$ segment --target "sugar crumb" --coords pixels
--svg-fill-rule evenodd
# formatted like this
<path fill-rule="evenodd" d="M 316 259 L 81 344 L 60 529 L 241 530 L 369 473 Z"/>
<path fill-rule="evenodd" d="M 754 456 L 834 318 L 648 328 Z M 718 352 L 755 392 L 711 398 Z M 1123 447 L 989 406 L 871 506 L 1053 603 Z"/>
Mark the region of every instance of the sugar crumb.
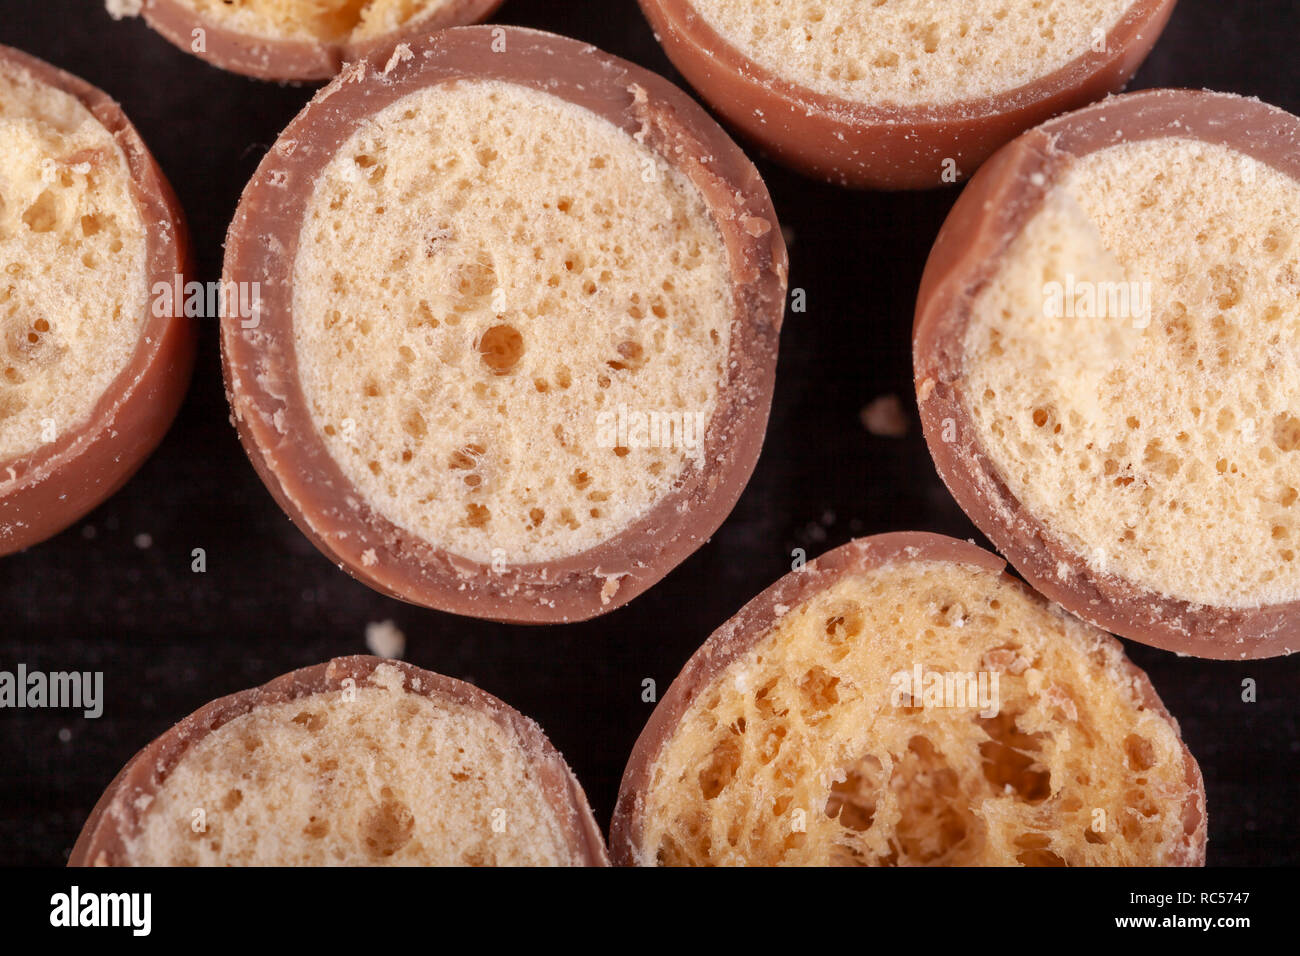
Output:
<path fill-rule="evenodd" d="M 881 437 L 900 438 L 905 437 L 909 430 L 909 422 L 901 401 L 897 395 L 891 393 L 874 399 L 860 411 L 860 419 L 864 427 L 870 434 Z"/>
<path fill-rule="evenodd" d="M 382 622 L 371 622 L 366 625 L 365 641 L 367 647 L 374 655 L 387 659 L 400 659 L 405 651 L 406 639 L 404 634 L 390 619 Z"/>
<path fill-rule="evenodd" d="M 144 0 L 106 0 L 106 10 L 112 19 L 119 20 L 130 17 L 138 17 L 142 10 Z"/>

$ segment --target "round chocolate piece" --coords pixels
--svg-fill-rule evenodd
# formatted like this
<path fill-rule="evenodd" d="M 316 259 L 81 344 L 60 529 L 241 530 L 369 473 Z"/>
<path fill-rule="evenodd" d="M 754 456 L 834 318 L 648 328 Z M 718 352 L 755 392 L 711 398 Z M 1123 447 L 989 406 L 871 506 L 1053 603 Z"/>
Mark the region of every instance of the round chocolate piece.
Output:
<path fill-rule="evenodd" d="M 331 10 L 309 0 L 245 0 L 236 6 L 224 0 L 108 0 L 110 13 L 116 17 L 139 15 L 158 33 L 179 48 L 219 68 L 258 79 L 297 82 L 324 81 L 338 74 L 345 63 L 367 58 L 384 59 L 401 43 L 409 42 L 443 28 L 482 22 L 497 9 L 503 0 L 419 0 L 413 5 L 384 2 L 364 5 L 336 2 Z"/>
<path fill-rule="evenodd" d="M 609 865 L 605 847 L 579 783 L 538 726 L 499 700 L 471 685 L 400 662 L 354 655 L 292 672 L 259 687 L 229 695 L 202 707 L 144 748 L 119 772 L 93 810 L 71 854 L 68 866 L 188 865 Z"/>
<path fill-rule="evenodd" d="M 1300 486 L 1300 412 L 1289 377 L 1297 340 L 1295 216 L 1300 208 L 1300 119 L 1256 100 L 1208 92 L 1157 89 L 1116 97 L 1045 124 L 1014 141 L 988 162 L 959 199 L 935 243 L 920 289 L 914 332 L 915 379 L 922 423 L 937 469 L 962 508 L 1035 588 L 1081 617 L 1124 637 L 1178 652 L 1219 659 L 1259 658 L 1288 653 L 1300 646 L 1300 577 L 1294 564 L 1292 511 Z"/>
<path fill-rule="evenodd" d="M 1110 0 L 1081 7 L 1067 0 L 1043 3 L 985 4 L 975 0 L 949 1 L 939 16 L 922 4 L 800 3 L 781 5 L 724 0 L 639 0 L 669 58 L 692 85 L 727 120 L 779 160 L 811 176 L 855 188 L 918 189 L 937 187 L 969 176 L 998 147 L 1038 122 L 1120 90 L 1140 65 L 1165 26 L 1176 0 Z"/>
<path fill-rule="evenodd" d="M 194 356 L 196 331 L 174 289 L 183 288 L 190 263 L 184 215 L 168 183 L 132 124 L 108 95 L 71 75 L 19 51 L 0 46 L 0 126 L 5 126 L 6 184 L 0 207 L 0 247 L 7 287 L 0 312 L 0 555 L 22 550 L 63 530 L 118 490 L 162 440 L 186 393 Z"/>
<path fill-rule="evenodd" d="M 318 94 L 275 144 L 244 193 L 226 244 L 225 281 L 260 288 L 261 312 L 254 322 L 226 321 L 221 329 L 227 386 L 241 440 L 266 484 L 295 522 L 333 561 L 378 591 L 428 607 L 497 620 L 540 623 L 580 620 L 612 610 L 646 590 L 703 543 L 734 507 L 760 452 L 770 404 L 786 284 L 787 256 L 771 200 L 756 170 L 720 128 L 686 94 L 645 70 L 572 40 L 519 28 L 463 27 L 399 48 L 385 68 L 359 63 Z"/>
<path fill-rule="evenodd" d="M 1199 768 L 1145 674 L 1126 659 L 1117 640 L 1066 614 L 1005 572 L 1001 559 L 967 542 L 924 533 L 893 533 L 853 541 L 784 576 L 718 629 L 690 659 L 659 702 L 635 745 L 622 780 L 609 843 L 616 865 L 1204 865 L 1206 843 L 1205 793 Z"/>

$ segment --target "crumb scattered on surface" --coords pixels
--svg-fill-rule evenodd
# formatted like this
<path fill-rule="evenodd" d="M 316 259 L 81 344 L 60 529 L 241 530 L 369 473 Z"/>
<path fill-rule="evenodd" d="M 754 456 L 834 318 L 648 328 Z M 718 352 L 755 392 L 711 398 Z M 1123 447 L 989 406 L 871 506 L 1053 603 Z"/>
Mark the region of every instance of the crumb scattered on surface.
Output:
<path fill-rule="evenodd" d="M 365 639 L 367 648 L 374 654 L 385 659 L 397 659 L 402 657 L 405 649 L 406 639 L 404 634 L 390 619 L 382 622 L 372 622 L 367 624 Z"/>
<path fill-rule="evenodd" d="M 398 45 L 393 52 L 383 71 L 384 75 L 388 74 L 399 64 L 413 59 L 414 55 L 409 45 L 404 43 Z"/>
<path fill-rule="evenodd" d="M 134 543 L 136 547 L 142 550 L 147 550 L 153 545 L 153 539 L 150 533 L 139 533 L 134 538 Z"/>
<path fill-rule="evenodd" d="M 109 15 L 115 20 L 119 20 L 129 17 L 136 17 L 140 15 L 144 0 L 106 0 L 106 9 Z"/>
<path fill-rule="evenodd" d="M 607 605 L 618 592 L 620 585 L 620 580 L 615 577 L 610 577 L 605 579 L 600 594 L 602 605 Z"/>
<path fill-rule="evenodd" d="M 901 401 L 896 394 L 888 394 L 875 399 L 862 409 L 860 416 L 862 424 L 870 434 L 882 437 L 899 438 L 906 436 L 909 429 L 909 422 Z"/>

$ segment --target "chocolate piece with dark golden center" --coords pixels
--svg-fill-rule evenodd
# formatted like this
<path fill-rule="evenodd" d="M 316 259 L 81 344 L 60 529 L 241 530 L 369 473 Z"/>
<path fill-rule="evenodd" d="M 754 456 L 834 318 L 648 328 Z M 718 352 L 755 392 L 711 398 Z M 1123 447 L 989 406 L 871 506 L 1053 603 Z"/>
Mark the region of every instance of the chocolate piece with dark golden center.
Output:
<path fill-rule="evenodd" d="M 195 712 L 138 753 L 117 776 L 93 810 L 72 852 L 69 866 L 192 865 L 607 865 L 606 851 L 581 787 L 536 724 L 495 698 L 467 684 L 402 663 L 371 657 L 347 657 L 289 673 L 263 686 L 221 698 Z"/>
<path fill-rule="evenodd" d="M 112 16 L 141 15 L 150 26 L 174 45 L 220 68 L 259 79 L 304 82 L 331 79 L 348 62 L 368 58 L 383 60 L 399 45 L 444 28 L 477 23 L 489 17 L 503 0 L 237 0 L 106 0 Z"/>
<path fill-rule="evenodd" d="M 175 297 L 159 298 L 156 290 L 183 285 L 189 259 L 184 215 L 160 169 L 121 109 L 106 94 L 83 81 L 19 51 L 0 46 L 0 147 L 6 168 L 0 195 L 0 512 L 0 556 L 32 546 L 67 527 L 119 489 L 160 442 L 183 400 L 193 362 L 195 331 Z"/>
<path fill-rule="evenodd" d="M 813 176 L 848 186 L 885 189 L 934 188 L 967 176 L 997 148 L 1036 123 L 1119 90 L 1146 57 L 1172 12 L 1176 0 L 1015 0 L 994 4 L 972 0 L 890 0 L 888 4 L 837 0 L 802 0 L 778 4 L 770 0 L 639 0 L 671 60 L 701 95 L 735 126 L 782 161 Z"/>
<path fill-rule="evenodd" d="M 1117 640 L 1069 616 L 1004 572 L 1002 560 L 972 544 L 932 534 L 898 533 L 852 541 L 784 577 L 717 630 L 686 665 L 656 708 L 634 748 L 621 787 L 611 829 L 611 850 L 616 863 L 644 865 L 1202 865 L 1206 854 L 1205 797 L 1200 772 L 1146 676 L 1126 659 Z"/>
<path fill-rule="evenodd" d="M 225 280 L 260 286 L 262 308 L 257 322 L 226 321 L 222 336 L 228 388 L 242 441 L 269 488 L 302 529 L 337 563 L 378 590 L 425 606 L 500 620 L 547 622 L 588 618 L 620 606 L 653 584 L 708 538 L 735 504 L 759 454 L 769 409 L 786 280 L 786 252 L 768 193 L 752 164 L 691 99 L 659 77 L 575 41 L 527 30 L 467 26 L 400 49 L 385 69 L 360 64 L 319 94 L 274 146 L 244 194 L 227 242 Z"/>
<path fill-rule="evenodd" d="M 1294 360 L 1299 344 L 1300 119 L 1258 101 L 1208 92 L 1159 90 L 1123 95 L 1058 119 L 1025 134 L 994 157 L 960 198 L 935 244 L 920 291 L 914 334 L 915 377 L 922 421 L 938 470 L 962 507 L 1034 587 L 1075 613 L 1114 633 L 1170 650 L 1221 659 L 1268 657 L 1300 648 L 1300 503 L 1300 378 Z"/>

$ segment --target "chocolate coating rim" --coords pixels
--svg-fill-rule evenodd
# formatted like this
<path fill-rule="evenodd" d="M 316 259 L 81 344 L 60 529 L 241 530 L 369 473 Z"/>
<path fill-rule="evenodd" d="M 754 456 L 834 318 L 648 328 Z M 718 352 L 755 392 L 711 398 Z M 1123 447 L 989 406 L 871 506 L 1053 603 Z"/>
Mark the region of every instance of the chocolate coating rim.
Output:
<path fill-rule="evenodd" d="M 855 539 L 826 553 L 796 571 L 789 572 L 754 598 L 707 639 L 688 661 L 660 700 L 636 742 L 623 775 L 611 825 L 609 847 L 615 866 L 636 865 L 640 851 L 644 795 L 650 781 L 652 767 L 690 706 L 725 668 L 761 641 L 788 609 L 796 608 L 849 574 L 873 570 L 891 562 L 933 561 L 969 565 L 999 576 L 1050 609 L 1048 602 L 1006 571 L 1004 560 L 970 542 L 926 532 L 896 532 Z M 1207 828 L 1204 787 L 1199 766 L 1181 737 L 1178 724 L 1161 701 L 1147 675 L 1127 658 L 1117 640 L 1106 634 L 1105 639 L 1119 651 L 1125 674 L 1132 679 L 1137 702 L 1171 725 L 1182 747 L 1185 779 L 1189 792 L 1182 816 L 1187 839 L 1177 865 L 1204 866 Z"/>
<path fill-rule="evenodd" d="M 1135 0 L 1107 35 L 1105 53 L 1090 50 L 1044 76 L 1011 90 L 942 106 L 892 106 L 873 104 L 809 90 L 758 64 L 723 37 L 695 11 L 691 0 L 638 0 L 671 61 L 711 105 L 781 161 L 806 174 L 852 188 L 887 189 L 921 189 L 941 186 L 942 159 L 954 158 L 963 177 L 1009 139 L 1049 117 L 1083 105 L 1122 88 L 1150 52 L 1171 15 L 1177 0 Z"/>
<path fill-rule="evenodd" d="M 570 39 L 522 28 L 460 27 L 441 32 L 410 48 L 410 58 L 395 54 L 385 73 L 360 62 L 321 91 L 287 129 L 262 163 L 242 198 L 226 243 L 225 281 L 260 281 L 264 308 L 259 328 L 241 331 L 237 320 L 222 321 L 222 351 L 226 383 L 241 441 L 268 488 L 303 532 L 340 567 L 382 593 L 423 606 L 500 621 L 539 623 L 584 620 L 615 609 L 650 588 L 703 543 L 726 519 L 747 483 L 760 453 L 770 407 L 786 285 L 787 255 L 774 209 L 760 175 L 742 152 L 689 96 L 648 71 Z M 639 139 L 695 182 L 727 245 L 736 304 L 726 378 L 704 438 L 704 469 L 690 465 L 676 486 L 630 527 L 588 550 L 556 561 L 507 566 L 502 572 L 416 539 L 373 510 L 344 476 L 317 434 L 302 394 L 293 353 L 292 271 L 303 207 L 317 176 L 363 118 L 419 88 L 462 78 L 503 80 L 556 95 L 590 109 Z M 480 52 L 504 29 L 509 52 L 484 56 Z"/>
<path fill-rule="evenodd" d="M 163 439 L 186 394 L 196 352 L 197 332 L 194 322 L 183 315 L 183 303 L 174 303 L 174 315 L 159 316 L 154 313 L 152 288 L 159 281 L 171 287 L 176 276 L 184 278 L 193 271 L 189 238 L 183 210 L 161 169 L 123 110 L 108 94 L 76 76 L 14 48 L 0 45 L 0 70 L 31 77 L 35 82 L 62 91 L 79 101 L 109 133 L 126 158 L 131 195 L 147 231 L 146 250 L 147 287 L 146 316 L 133 357 L 104 390 L 87 419 L 34 451 L 0 463 L 0 557 L 30 547 L 65 529 L 120 489 Z"/>
<path fill-rule="evenodd" d="M 289 82 L 310 82 L 327 80 L 339 74 L 347 62 L 386 56 L 398 45 L 442 28 L 479 22 L 492 14 L 505 0 L 451 0 L 447 7 L 389 32 L 359 43 L 313 42 L 302 40 L 277 40 L 241 33 L 213 22 L 177 0 L 145 0 L 141 12 L 148 25 L 178 48 L 222 69 L 256 79 Z M 193 31 L 198 29 L 205 32 L 205 51 L 193 50 Z"/>
<path fill-rule="evenodd" d="M 582 788 L 565 761 L 537 724 L 494 696 L 470 684 L 396 660 L 360 655 L 339 658 L 287 673 L 263 685 L 218 698 L 192 713 L 142 749 L 120 770 L 90 813 L 68 861 L 68 867 L 117 865 L 126 853 L 123 831 L 135 831 L 144 815 L 140 802 L 156 794 L 170 772 L 197 742 L 232 720 L 263 706 L 274 705 L 342 689 L 347 679 L 360 687 L 380 665 L 393 665 L 402 672 L 404 691 L 433 699 L 441 697 L 483 713 L 513 734 L 539 776 L 539 784 L 560 820 L 575 854 L 588 866 L 609 866 L 608 854 Z"/>
<path fill-rule="evenodd" d="M 1161 595 L 1117 576 L 1095 573 L 1012 495 L 978 441 L 960 390 L 963 341 L 974 296 L 990 278 L 1008 244 L 1030 219 L 1075 158 L 1117 143 L 1181 135 L 1228 146 L 1255 158 L 1300 181 L 1300 119 L 1257 100 L 1227 94 L 1185 90 L 1151 90 L 1115 97 L 1042 125 L 1007 145 L 980 171 L 955 204 L 936 241 L 925 270 L 918 299 L 913 336 L 915 381 L 924 435 L 941 478 L 968 516 L 1035 588 L 1080 617 L 1108 631 L 1160 648 L 1212 659 L 1254 659 L 1289 653 L 1300 645 L 1300 601 L 1238 610 L 1195 604 Z M 944 421 L 952 421 L 956 440 L 943 442 Z M 1057 571 L 1066 567 L 1066 581 Z"/>

